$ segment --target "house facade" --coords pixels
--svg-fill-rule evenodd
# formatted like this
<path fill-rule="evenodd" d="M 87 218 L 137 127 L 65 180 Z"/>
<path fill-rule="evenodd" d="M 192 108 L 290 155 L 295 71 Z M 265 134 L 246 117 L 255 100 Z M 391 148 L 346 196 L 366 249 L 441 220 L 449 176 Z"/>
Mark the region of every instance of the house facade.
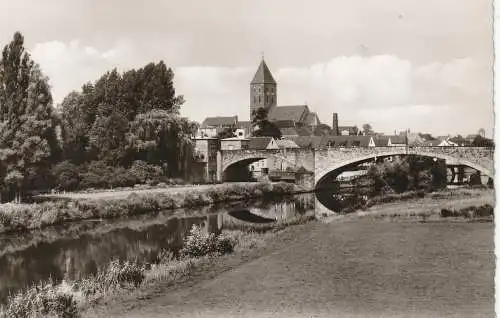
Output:
<path fill-rule="evenodd" d="M 221 139 L 220 144 L 221 146 L 221 150 L 241 150 L 248 149 L 249 147 L 249 143 L 250 139 L 245 138 L 234 137 L 232 138 Z"/>
<path fill-rule="evenodd" d="M 194 141 L 194 148 L 195 156 L 193 164 L 193 170 L 191 174 L 191 182 L 195 183 L 210 182 L 215 182 L 217 173 L 217 153 L 221 144 L 217 138 L 201 137 L 191 139 Z"/>

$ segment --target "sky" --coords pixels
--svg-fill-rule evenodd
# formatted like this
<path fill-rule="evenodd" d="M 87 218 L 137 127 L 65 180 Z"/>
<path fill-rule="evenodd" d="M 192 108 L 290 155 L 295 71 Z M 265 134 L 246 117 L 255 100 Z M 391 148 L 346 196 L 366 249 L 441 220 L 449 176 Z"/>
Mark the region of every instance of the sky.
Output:
<path fill-rule="evenodd" d="M 340 125 L 362 125 L 369 122 L 375 131 L 387 133 L 407 129 L 439 135 L 476 133 L 482 127 L 490 137 L 494 126 L 493 101 L 493 13 L 491 0 L 307 0 L 262 0 L 242 1 L 226 0 L 140 1 L 118 0 L 17 0 L 8 2 L 8 10 L 0 10 L 0 45 L 8 44 L 16 30 L 25 35 L 26 47 L 49 78 L 55 103 L 60 103 L 66 94 L 81 87 L 86 82 L 95 80 L 106 71 L 115 67 L 121 70 L 141 67 L 150 62 L 163 61 L 175 71 L 174 83 L 178 94 L 183 94 L 186 102 L 181 109 L 182 115 L 199 122 L 208 116 L 237 116 L 241 120 L 249 120 L 249 84 L 263 55 L 278 84 L 278 105 L 308 105 L 324 123 L 331 124 L 333 111 L 338 113 Z"/>

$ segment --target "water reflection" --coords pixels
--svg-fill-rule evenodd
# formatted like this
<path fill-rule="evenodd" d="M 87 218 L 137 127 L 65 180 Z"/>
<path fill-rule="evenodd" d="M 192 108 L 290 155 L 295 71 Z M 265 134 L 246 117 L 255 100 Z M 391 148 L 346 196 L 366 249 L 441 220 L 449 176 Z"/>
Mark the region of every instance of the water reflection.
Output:
<path fill-rule="evenodd" d="M 50 277 L 57 281 L 65 277 L 74 278 L 96 272 L 96 270 L 114 258 L 137 260 L 144 262 L 155 262 L 163 249 L 169 249 L 176 253 L 182 246 L 183 240 L 194 224 L 201 226 L 207 232 L 218 234 L 225 229 L 240 229 L 252 225 L 276 222 L 314 212 L 315 199 L 314 194 L 306 194 L 272 202 L 249 202 L 232 203 L 226 206 L 200 208 L 196 210 L 180 210 L 173 216 L 167 212 L 153 217 L 139 217 L 118 221 L 86 221 L 59 227 L 54 227 L 20 235 L 0 235 L 0 302 L 4 302 L 9 292 L 13 292 L 23 287 Z"/>

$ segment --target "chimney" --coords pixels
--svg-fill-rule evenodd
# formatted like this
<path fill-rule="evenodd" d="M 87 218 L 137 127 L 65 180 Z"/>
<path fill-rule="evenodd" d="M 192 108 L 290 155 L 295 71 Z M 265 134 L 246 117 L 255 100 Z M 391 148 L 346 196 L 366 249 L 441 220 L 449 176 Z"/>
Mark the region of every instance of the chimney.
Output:
<path fill-rule="evenodd" d="M 332 135 L 334 136 L 338 136 L 339 134 L 338 119 L 338 115 L 337 113 L 333 113 L 332 124 Z"/>

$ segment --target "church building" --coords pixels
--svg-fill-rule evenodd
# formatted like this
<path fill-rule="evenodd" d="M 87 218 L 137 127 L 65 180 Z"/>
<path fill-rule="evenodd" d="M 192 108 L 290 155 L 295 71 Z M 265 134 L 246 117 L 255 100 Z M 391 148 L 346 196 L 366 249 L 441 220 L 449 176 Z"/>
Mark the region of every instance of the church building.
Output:
<path fill-rule="evenodd" d="M 252 129 L 251 122 L 253 112 L 260 108 L 265 108 L 268 112 L 268 119 L 276 125 L 281 131 L 283 136 L 291 137 L 306 136 L 312 136 L 315 128 L 320 124 L 320 120 L 315 112 L 311 112 L 308 105 L 296 105 L 278 106 L 277 84 L 263 57 L 250 84 L 250 98 L 249 109 L 250 121 L 238 121 L 237 116 L 229 117 L 207 117 L 203 122 L 200 128 L 200 133 L 205 137 L 214 137 L 221 131 L 229 127 L 239 128 L 245 130 L 247 138 Z"/>
<path fill-rule="evenodd" d="M 320 122 L 316 113 L 310 111 L 308 105 L 277 106 L 277 84 L 263 58 L 250 84 L 250 119 L 252 116 L 253 112 L 262 107 L 268 111 L 268 119 L 275 124 L 281 129 L 289 128 L 287 131 L 290 132 L 290 128 L 296 128 L 296 132 L 302 135 L 311 135 L 314 129 Z"/>

